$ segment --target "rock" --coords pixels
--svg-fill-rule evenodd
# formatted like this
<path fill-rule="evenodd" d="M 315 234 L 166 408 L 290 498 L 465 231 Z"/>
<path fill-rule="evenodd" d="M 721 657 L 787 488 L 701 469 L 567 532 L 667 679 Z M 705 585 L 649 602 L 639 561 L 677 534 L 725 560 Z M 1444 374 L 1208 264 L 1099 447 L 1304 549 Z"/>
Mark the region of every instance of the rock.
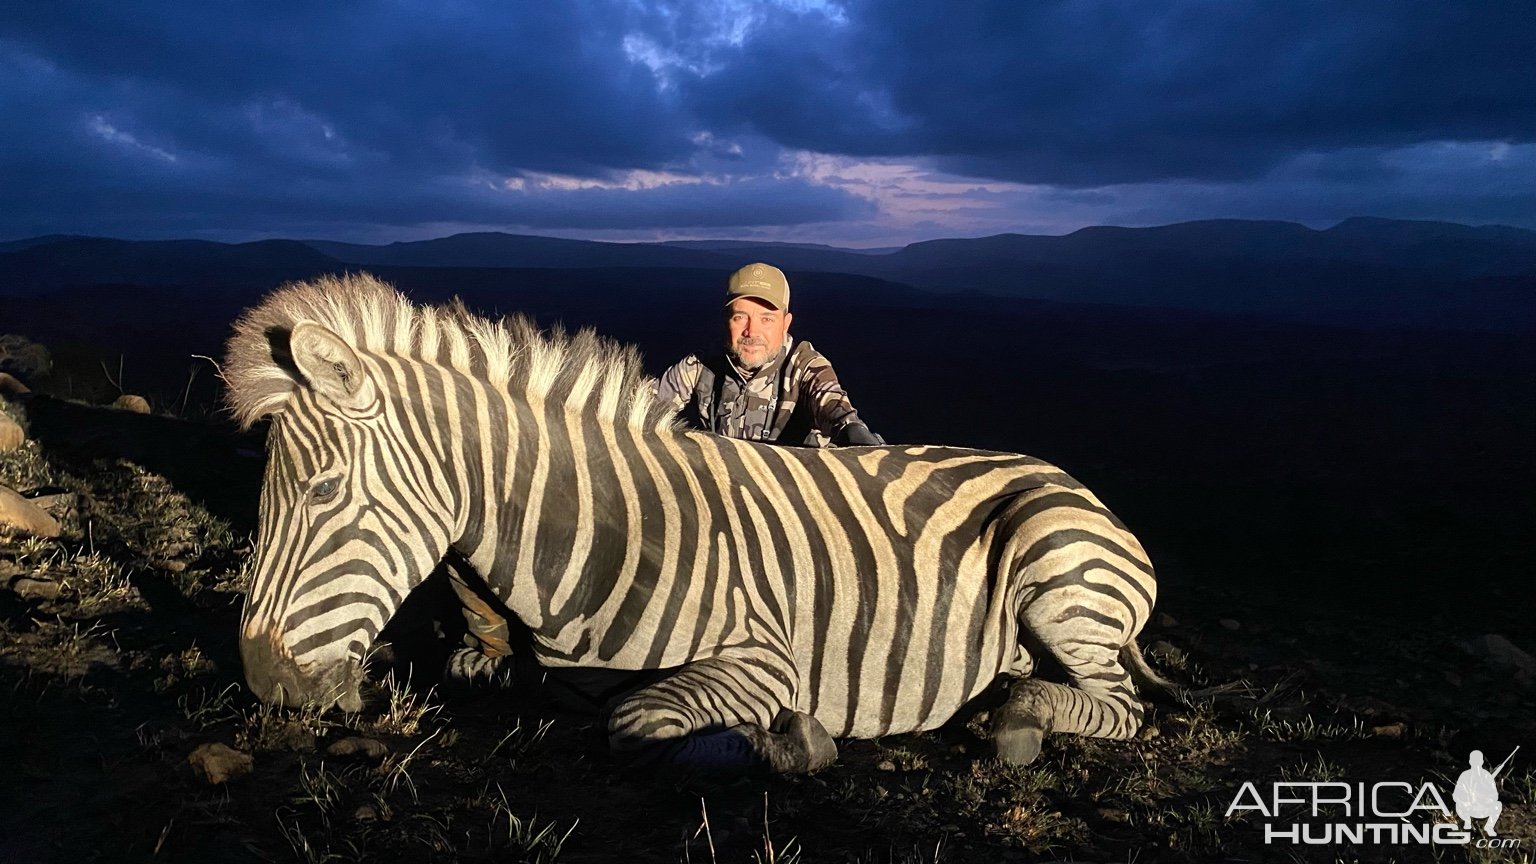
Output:
<path fill-rule="evenodd" d="M 1172 616 L 1166 613 L 1158 613 L 1156 617 L 1156 623 L 1159 628 L 1172 628 L 1178 626 L 1178 621 Z"/>
<path fill-rule="evenodd" d="M 380 760 L 389 754 L 389 748 L 384 743 L 372 738 L 357 736 L 351 736 L 337 741 L 328 746 L 326 751 L 328 755 L 338 757 L 356 757 L 374 761 Z"/>
<path fill-rule="evenodd" d="M 1186 655 L 1181 649 L 1165 641 L 1157 641 L 1148 646 L 1147 653 L 1156 658 L 1175 663 L 1182 661 Z"/>
<path fill-rule="evenodd" d="M 34 504 L 57 518 L 63 518 L 76 509 L 78 502 L 78 494 L 71 492 L 47 492 L 41 495 L 36 489 L 26 497 Z"/>
<path fill-rule="evenodd" d="M 254 767 L 254 757 L 219 743 L 205 743 L 192 751 L 187 760 L 199 778 L 212 785 L 221 785 L 250 774 Z"/>
<path fill-rule="evenodd" d="M 26 532 L 43 537 L 58 537 L 62 530 L 60 524 L 54 517 L 32 502 L 8 487 L 0 486 L 0 524 L 7 524 Z"/>
<path fill-rule="evenodd" d="M 362 804 L 353 812 L 353 819 L 360 823 L 372 823 L 380 821 L 381 816 L 377 809 L 372 805 L 368 804 Z"/>
<path fill-rule="evenodd" d="M 1219 625 L 1223 628 L 1229 631 L 1237 631 L 1241 629 L 1241 624 L 1237 620 L 1229 618 L 1223 618 L 1218 621 Z"/>
<path fill-rule="evenodd" d="M 25 598 L 49 600 L 57 598 L 60 591 L 60 586 L 58 582 L 27 577 L 19 577 L 11 582 L 9 587 L 17 594 Z"/>
<path fill-rule="evenodd" d="M 147 414 L 151 413 L 148 401 L 143 397 L 132 394 L 123 394 L 113 401 L 112 407 L 140 414 Z"/>
<path fill-rule="evenodd" d="M 7 333 L 0 336 L 0 357 L 4 358 L 3 367 L 25 378 L 40 378 L 49 374 L 52 367 L 51 357 L 46 347 L 19 334 Z"/>
<path fill-rule="evenodd" d="M 26 434 L 20 425 L 8 415 L 0 413 L 0 452 L 9 452 L 19 448 L 26 442 Z"/>
<path fill-rule="evenodd" d="M 1486 661 L 1492 666 L 1514 677 L 1516 681 L 1528 687 L 1536 684 L 1536 659 L 1510 642 L 1507 638 L 1499 634 L 1486 634 L 1463 643 L 1461 647 L 1469 653 Z"/>
<path fill-rule="evenodd" d="M 876 766 L 876 770 L 887 772 L 893 772 L 896 770 L 896 766 L 892 760 L 887 759 L 879 762 Z"/>
<path fill-rule="evenodd" d="M 1443 678 L 1452 686 L 1458 688 L 1462 686 L 1463 680 L 1459 674 L 1453 671 L 1447 670 L 1443 672 Z"/>
<path fill-rule="evenodd" d="M 1373 727 L 1370 729 L 1372 736 L 1393 739 L 1401 739 L 1407 736 L 1407 725 L 1401 721 L 1387 724 Z"/>
<path fill-rule="evenodd" d="M 1143 741 L 1149 741 L 1160 737 L 1160 728 L 1151 724 L 1143 726 L 1137 735 L 1137 739 Z"/>
<path fill-rule="evenodd" d="M 1403 716 L 1406 712 L 1402 707 L 1373 696 L 1363 696 L 1341 695 L 1337 697 L 1337 705 L 1341 710 L 1370 718 Z M 1405 688 L 1405 684 L 1398 685 Z"/>
<path fill-rule="evenodd" d="M 9 400 L 13 399 L 18 396 L 26 395 L 31 393 L 30 389 L 9 373 L 0 372 L 0 395 Z"/>
<path fill-rule="evenodd" d="M 1130 816 L 1128 812 L 1120 809 L 1108 807 L 1102 807 L 1097 809 L 1096 814 L 1099 818 L 1107 821 L 1124 823 L 1130 821 Z"/>

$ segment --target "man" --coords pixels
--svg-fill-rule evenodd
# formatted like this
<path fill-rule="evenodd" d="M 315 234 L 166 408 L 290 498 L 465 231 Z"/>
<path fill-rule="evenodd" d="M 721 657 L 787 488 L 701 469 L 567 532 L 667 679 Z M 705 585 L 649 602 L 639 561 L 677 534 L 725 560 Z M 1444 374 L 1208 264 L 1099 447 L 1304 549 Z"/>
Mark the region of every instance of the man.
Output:
<path fill-rule="evenodd" d="M 736 271 L 729 279 L 724 312 L 726 335 L 723 353 L 686 357 L 662 374 L 657 388 L 662 401 L 675 405 L 687 423 L 695 427 L 731 437 L 793 445 L 875 445 L 884 443 L 858 416 L 829 362 L 806 341 L 797 342 L 787 333 L 794 317 L 789 310 L 789 285 L 783 272 L 769 264 L 753 263 Z"/>

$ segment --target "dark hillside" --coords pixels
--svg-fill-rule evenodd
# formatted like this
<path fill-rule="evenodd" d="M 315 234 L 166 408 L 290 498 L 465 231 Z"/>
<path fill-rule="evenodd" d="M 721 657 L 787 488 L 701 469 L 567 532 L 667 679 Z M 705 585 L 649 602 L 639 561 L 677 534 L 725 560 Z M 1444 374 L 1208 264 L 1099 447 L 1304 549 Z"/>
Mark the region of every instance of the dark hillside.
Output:
<path fill-rule="evenodd" d="M 286 280 L 304 278 L 342 269 L 342 264 L 297 241 L 272 240 L 241 244 L 226 244 L 203 241 L 126 241 L 97 238 L 64 238 L 0 254 L 0 297 L 34 295 L 58 289 L 113 284 L 202 287 L 217 286 L 252 290 Z"/>
<path fill-rule="evenodd" d="M 1445 327 L 1516 332 L 1536 329 L 1536 231 L 1377 221 L 1319 232 L 1293 223 L 1244 222 L 1227 220 L 1135 229 L 1094 226 L 1060 237 L 1007 235 L 971 240 L 941 240 L 918 243 L 892 255 L 875 257 L 861 270 L 936 291 L 974 290 L 999 295 L 1248 314 L 1282 320 L 1355 326 Z"/>
<path fill-rule="evenodd" d="M 319 241 L 305 241 L 312 247 L 339 260 L 354 264 L 433 267 L 524 268 L 654 267 L 700 267 L 717 266 L 728 270 L 741 265 L 732 263 L 733 258 L 716 256 L 708 252 L 644 243 L 619 244 L 497 233 L 467 233 L 432 240 L 394 243 L 382 247 Z"/>
<path fill-rule="evenodd" d="M 38 246 L 66 240 L 94 239 L 83 235 L 73 235 L 53 234 L 0 242 L 0 253 L 19 251 Z"/>
<path fill-rule="evenodd" d="M 189 241 L 135 243 L 89 238 L 39 238 L 0 246 L 0 296 L 103 283 L 200 286 L 235 285 L 248 289 L 330 270 L 375 267 L 531 270 L 689 270 L 725 273 L 757 257 L 780 265 L 798 281 L 818 273 L 860 275 L 947 295 L 977 293 L 1003 297 L 1238 314 L 1293 322 L 1363 328 L 1400 327 L 1536 333 L 1536 232 L 1496 226 L 1479 227 L 1384 220 L 1350 220 L 1322 232 L 1295 223 L 1218 220 L 1144 228 L 1091 227 L 1062 236 L 1003 235 L 916 243 L 895 251 L 856 251 L 816 245 L 708 242 L 676 243 L 611 243 L 491 233 L 463 234 L 431 240 L 375 246 L 317 241 L 275 241 L 234 245 Z M 665 282 L 664 271 L 642 277 Z"/>
<path fill-rule="evenodd" d="M 1442 221 L 1394 219 L 1377 217 L 1350 217 L 1325 230 L 1330 233 L 1378 242 L 1394 243 L 1400 245 L 1431 240 L 1459 239 L 1498 242 L 1526 249 L 1536 248 L 1536 230 L 1500 225 L 1473 226 Z"/>

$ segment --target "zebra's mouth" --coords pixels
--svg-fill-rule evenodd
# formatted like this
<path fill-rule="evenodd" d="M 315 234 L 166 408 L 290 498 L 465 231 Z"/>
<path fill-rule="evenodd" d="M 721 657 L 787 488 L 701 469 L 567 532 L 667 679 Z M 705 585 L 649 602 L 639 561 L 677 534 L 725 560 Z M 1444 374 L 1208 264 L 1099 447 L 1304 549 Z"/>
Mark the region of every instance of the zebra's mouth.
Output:
<path fill-rule="evenodd" d="M 326 669 L 294 669 L 290 675 L 274 674 L 267 690 L 256 690 L 264 701 L 291 708 L 311 707 L 324 711 L 334 707 L 351 714 L 361 710 L 364 704 L 360 687 L 363 676 L 362 667 L 355 663 L 346 663 Z"/>
<path fill-rule="evenodd" d="M 329 674 L 322 675 L 320 679 L 322 685 L 314 691 L 325 695 L 319 700 L 324 708 L 334 706 L 347 713 L 355 713 L 364 708 L 360 685 L 363 678 L 363 670 L 361 665 L 355 662 L 348 662 L 332 669 Z"/>
<path fill-rule="evenodd" d="M 241 640 L 241 657 L 248 685 L 257 697 L 267 703 L 293 708 L 315 708 L 325 710 L 335 706 L 346 712 L 357 712 L 364 706 L 359 687 L 364 679 L 363 665 L 358 657 L 346 655 L 299 664 L 274 634 L 254 627 Z"/>

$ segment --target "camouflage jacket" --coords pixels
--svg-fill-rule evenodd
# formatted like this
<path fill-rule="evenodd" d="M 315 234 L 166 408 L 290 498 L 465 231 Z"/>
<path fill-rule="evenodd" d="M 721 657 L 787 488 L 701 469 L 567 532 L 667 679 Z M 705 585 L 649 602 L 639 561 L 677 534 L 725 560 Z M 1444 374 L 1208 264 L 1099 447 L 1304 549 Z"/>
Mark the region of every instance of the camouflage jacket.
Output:
<path fill-rule="evenodd" d="M 676 406 L 683 419 L 693 427 L 732 437 L 796 445 L 825 446 L 845 427 L 861 421 L 828 360 L 808 342 L 797 342 L 789 336 L 775 359 L 753 373 L 743 373 L 725 353 L 701 357 L 692 354 L 665 371 L 658 382 L 659 398 Z"/>

